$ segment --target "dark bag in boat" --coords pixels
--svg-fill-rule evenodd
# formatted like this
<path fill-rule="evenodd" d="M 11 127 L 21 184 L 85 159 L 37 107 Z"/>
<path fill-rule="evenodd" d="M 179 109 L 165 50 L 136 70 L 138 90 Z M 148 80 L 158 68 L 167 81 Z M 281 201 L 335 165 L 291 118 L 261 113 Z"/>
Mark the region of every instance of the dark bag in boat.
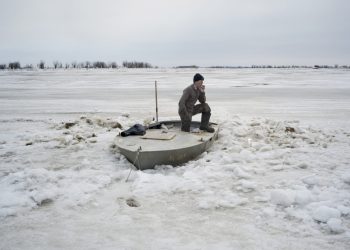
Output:
<path fill-rule="evenodd" d="M 134 125 L 128 129 L 122 132 L 121 131 L 121 136 L 124 137 L 131 135 L 144 135 L 146 133 L 146 129 L 143 125 L 139 124 L 136 124 Z"/>

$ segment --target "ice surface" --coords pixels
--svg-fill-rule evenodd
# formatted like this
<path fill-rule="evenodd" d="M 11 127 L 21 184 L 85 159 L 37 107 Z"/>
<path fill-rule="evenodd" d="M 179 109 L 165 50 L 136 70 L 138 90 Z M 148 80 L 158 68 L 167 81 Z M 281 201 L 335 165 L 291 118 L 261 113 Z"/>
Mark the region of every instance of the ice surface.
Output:
<path fill-rule="evenodd" d="M 219 138 L 209 151 L 180 167 L 158 166 L 154 169 L 141 172 L 133 169 L 127 183 L 125 181 L 132 166 L 114 147 L 114 140 L 121 130 L 116 123 L 126 128 L 154 117 L 154 80 L 158 81 L 161 119 L 177 119 L 177 103 L 182 91 L 190 82 L 195 71 L 189 70 L 166 69 L 130 70 L 116 70 L 0 71 L 0 249 L 347 249 L 350 244 L 350 187 L 349 183 L 350 145 L 350 70 L 230 69 L 197 69 L 206 76 L 207 99 L 212 109 L 212 120 L 220 123 Z"/>
<path fill-rule="evenodd" d="M 332 218 L 340 218 L 341 213 L 337 209 L 325 206 L 320 206 L 315 210 L 313 214 L 313 218 L 317 221 L 322 222 L 326 222 Z"/>
<path fill-rule="evenodd" d="M 286 207 L 291 206 L 295 201 L 295 192 L 288 190 L 274 189 L 271 193 L 271 201 L 275 204 L 280 205 Z"/>
<path fill-rule="evenodd" d="M 343 233 L 344 231 L 344 226 L 343 228 L 342 223 L 340 219 L 336 218 L 332 218 L 327 221 L 327 225 L 328 225 L 331 232 L 336 233 Z"/>

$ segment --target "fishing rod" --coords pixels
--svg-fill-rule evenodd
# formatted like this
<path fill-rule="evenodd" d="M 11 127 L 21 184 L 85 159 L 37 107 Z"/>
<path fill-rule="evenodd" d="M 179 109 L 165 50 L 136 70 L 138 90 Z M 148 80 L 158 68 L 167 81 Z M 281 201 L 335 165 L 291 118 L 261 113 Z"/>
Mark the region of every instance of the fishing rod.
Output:
<path fill-rule="evenodd" d="M 156 108 L 156 121 L 158 124 L 158 104 L 157 89 L 157 81 L 155 81 L 155 94 Z"/>

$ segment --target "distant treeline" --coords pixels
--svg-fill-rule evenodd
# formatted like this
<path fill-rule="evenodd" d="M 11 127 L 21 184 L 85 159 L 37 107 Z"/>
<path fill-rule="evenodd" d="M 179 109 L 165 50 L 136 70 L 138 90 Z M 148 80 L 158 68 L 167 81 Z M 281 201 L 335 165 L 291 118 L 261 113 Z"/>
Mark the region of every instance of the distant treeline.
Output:
<path fill-rule="evenodd" d="M 340 65 L 334 64 L 336 65 L 319 65 L 309 66 L 301 65 L 303 66 L 297 65 L 260 65 L 242 66 L 212 66 L 208 68 L 311 68 L 315 69 L 322 68 L 328 68 L 332 69 L 337 68 L 344 68 L 349 69 L 350 67 L 350 65 Z"/>
<path fill-rule="evenodd" d="M 51 66 L 47 64 L 42 59 L 37 65 L 29 64 L 24 65 L 26 66 L 21 66 L 20 62 L 16 61 L 17 62 L 11 62 L 7 64 L 0 64 L 0 70 L 11 69 L 11 70 L 22 69 L 36 69 L 34 68 L 41 69 L 71 69 L 69 68 L 77 69 L 81 69 L 83 68 L 88 69 L 92 69 L 109 68 L 116 69 L 120 66 L 115 62 L 111 62 L 107 63 L 102 61 L 97 61 L 93 62 L 87 61 L 83 62 L 79 62 L 74 61 L 70 63 L 63 63 L 55 60 Z M 122 67 L 129 68 L 154 68 L 150 63 L 133 61 L 131 62 L 125 61 L 122 63 Z"/>
<path fill-rule="evenodd" d="M 190 68 L 196 68 L 194 69 L 199 68 L 198 66 L 194 65 L 184 65 L 182 66 L 178 66 L 174 68 L 178 68 L 183 69 Z"/>
<path fill-rule="evenodd" d="M 241 66 L 218 66 L 202 67 L 205 68 L 209 68 L 228 69 L 232 69 L 251 68 L 311 68 L 315 69 L 320 68 L 343 68 L 350 69 L 350 65 L 342 65 L 340 66 L 336 64 L 331 66 L 329 65 L 318 65 L 310 66 L 290 65 L 261 65 Z M 173 68 L 182 69 L 195 69 L 200 68 L 199 66 L 195 65 L 184 65 L 180 66 L 177 66 Z"/>
<path fill-rule="evenodd" d="M 152 65 L 148 63 L 144 62 L 135 62 L 137 61 L 132 62 L 124 61 L 122 65 L 124 66 L 122 67 L 129 68 L 152 68 Z"/>
<path fill-rule="evenodd" d="M 108 62 L 108 63 L 101 61 L 89 62 L 91 61 L 79 62 L 74 61 L 70 63 L 63 63 L 58 61 L 54 61 L 51 66 L 47 64 L 42 60 L 36 65 L 31 64 L 27 64 L 22 67 L 19 61 L 17 61 L 6 64 L 0 64 L 0 70 L 11 69 L 11 70 L 22 69 L 84 69 L 101 69 L 107 68 L 116 69 L 120 67 L 116 62 Z M 240 66 L 218 66 L 202 67 L 195 65 L 185 65 L 173 67 L 175 68 L 184 69 L 191 68 L 195 69 L 200 68 L 224 68 L 229 69 L 252 68 L 303 68 L 308 69 L 312 68 L 314 69 L 325 68 L 334 69 L 339 68 L 346 69 L 350 69 L 350 65 L 340 65 L 337 64 L 333 65 L 316 65 L 312 66 L 288 65 L 262 65 Z M 123 61 L 121 67 L 127 68 L 158 68 L 157 66 L 153 66 L 149 63 L 145 62 L 129 61 Z"/>
<path fill-rule="evenodd" d="M 253 65 L 250 67 L 255 68 L 350 68 L 350 66 L 348 65 L 342 65 L 340 66 L 337 64 L 333 65 L 320 65 L 308 66 L 290 65 L 271 65 Z"/>

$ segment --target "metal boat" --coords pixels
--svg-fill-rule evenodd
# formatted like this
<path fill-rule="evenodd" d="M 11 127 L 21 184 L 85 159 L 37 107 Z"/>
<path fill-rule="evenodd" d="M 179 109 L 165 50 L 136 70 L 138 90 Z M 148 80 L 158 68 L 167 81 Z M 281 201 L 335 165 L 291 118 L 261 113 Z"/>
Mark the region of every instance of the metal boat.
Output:
<path fill-rule="evenodd" d="M 174 120 L 176 121 L 164 121 L 151 124 L 146 131 L 146 134 L 142 136 L 129 136 L 127 137 L 117 136 L 115 142 L 121 154 L 122 154 L 139 170 L 151 169 L 158 165 L 170 165 L 175 166 L 180 165 L 194 159 L 204 152 L 207 151 L 218 137 L 218 132 L 219 128 L 218 124 L 210 123 L 210 126 L 215 129 L 215 133 L 210 133 L 200 130 L 200 122 L 192 121 L 191 126 L 191 132 L 185 132 L 181 131 L 181 121 Z"/>

